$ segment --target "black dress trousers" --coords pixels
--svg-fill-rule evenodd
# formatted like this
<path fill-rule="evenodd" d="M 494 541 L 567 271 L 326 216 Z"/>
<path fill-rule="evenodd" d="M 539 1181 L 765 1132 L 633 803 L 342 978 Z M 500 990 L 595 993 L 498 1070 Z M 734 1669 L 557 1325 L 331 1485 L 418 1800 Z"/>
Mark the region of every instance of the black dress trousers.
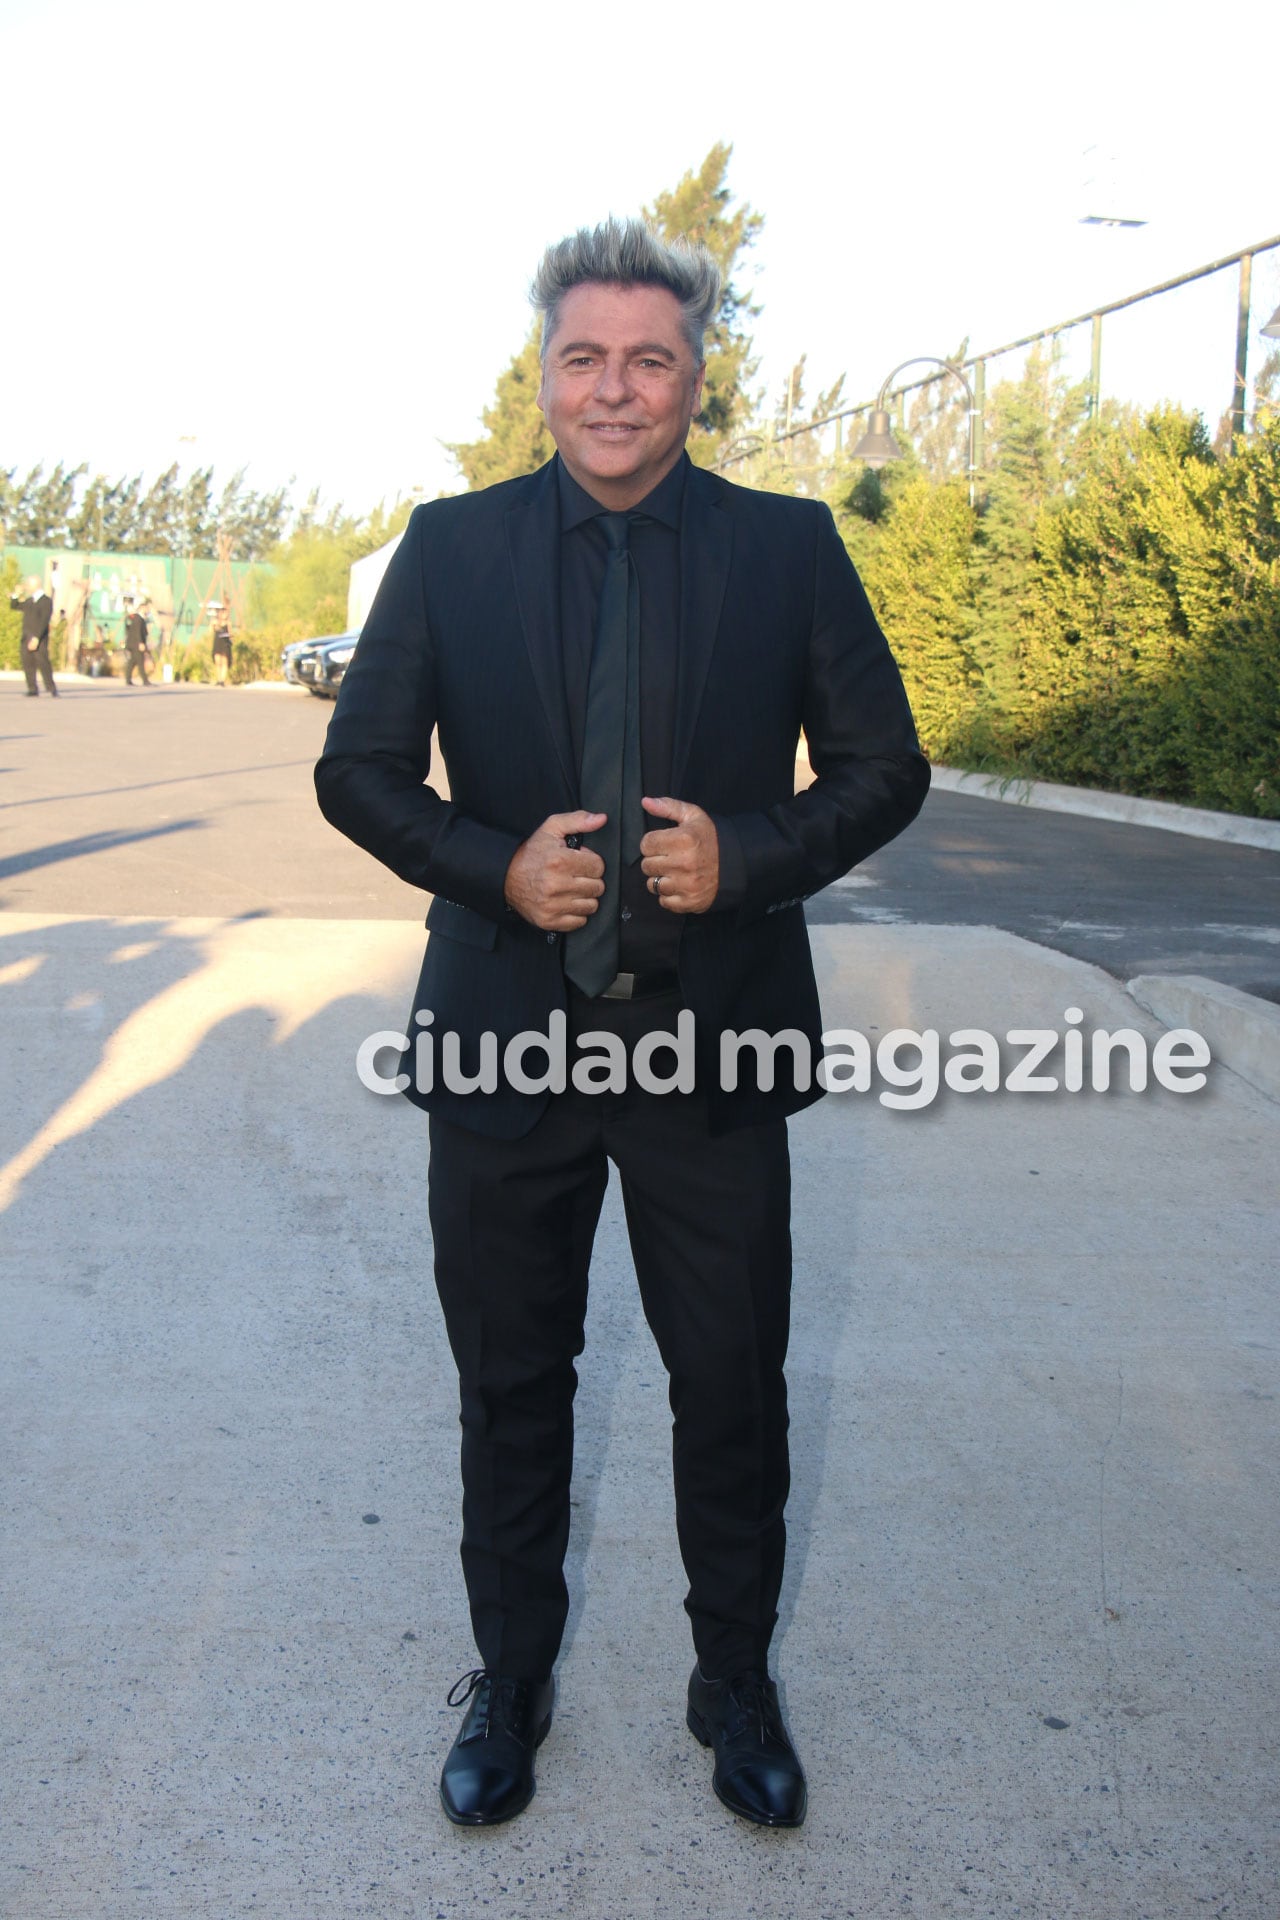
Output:
<path fill-rule="evenodd" d="M 785 1551 L 784 1509 L 789 1483 L 784 1365 L 788 1337 L 791 1262 L 789 1157 L 785 1119 L 711 1135 L 703 1095 L 645 1092 L 629 1072 L 626 1092 L 557 1094 L 531 1133 L 513 1142 L 484 1137 L 431 1116 L 429 1192 L 437 1284 L 460 1381 L 463 1500 L 462 1560 L 477 1647 L 484 1666 L 527 1680 L 551 1674 L 568 1612 L 563 1562 L 569 1534 L 575 1364 L 583 1349 L 590 1254 L 611 1160 L 618 1169 L 642 1306 L 669 1375 L 677 1526 L 695 1649 L 711 1679 L 764 1665 L 775 1620 Z M 604 1028 L 619 1034 L 629 1052 L 646 1031 L 675 1032 L 680 998 L 675 992 L 633 1002 L 570 998 L 569 1063 L 578 1031 Z M 658 1054 L 654 1071 L 668 1072 L 672 1058 Z"/>

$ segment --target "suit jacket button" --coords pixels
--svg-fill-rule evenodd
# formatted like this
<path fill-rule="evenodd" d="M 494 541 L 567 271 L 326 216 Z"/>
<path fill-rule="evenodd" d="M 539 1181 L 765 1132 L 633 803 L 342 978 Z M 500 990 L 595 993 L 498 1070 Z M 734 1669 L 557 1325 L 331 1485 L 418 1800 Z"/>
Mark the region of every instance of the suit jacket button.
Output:
<path fill-rule="evenodd" d="M 558 936 L 553 931 L 546 936 L 548 944 L 555 944 Z"/>

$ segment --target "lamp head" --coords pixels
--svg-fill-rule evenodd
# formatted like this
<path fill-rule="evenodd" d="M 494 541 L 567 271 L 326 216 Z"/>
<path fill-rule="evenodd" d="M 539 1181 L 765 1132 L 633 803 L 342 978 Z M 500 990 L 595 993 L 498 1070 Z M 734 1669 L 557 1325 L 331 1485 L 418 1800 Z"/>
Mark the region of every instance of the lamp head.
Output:
<path fill-rule="evenodd" d="M 861 460 L 870 467 L 877 468 L 904 458 L 903 452 L 893 435 L 888 410 L 877 408 L 871 412 L 869 427 L 852 450 L 852 457 Z"/>

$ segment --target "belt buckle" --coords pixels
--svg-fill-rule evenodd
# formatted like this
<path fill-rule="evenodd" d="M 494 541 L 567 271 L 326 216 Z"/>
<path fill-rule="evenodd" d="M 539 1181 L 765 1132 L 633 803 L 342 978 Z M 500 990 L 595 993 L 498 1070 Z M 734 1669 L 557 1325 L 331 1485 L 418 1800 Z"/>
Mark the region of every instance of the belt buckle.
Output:
<path fill-rule="evenodd" d="M 619 972 L 600 997 L 609 999 L 629 1001 L 633 998 L 636 976 L 633 972 Z"/>

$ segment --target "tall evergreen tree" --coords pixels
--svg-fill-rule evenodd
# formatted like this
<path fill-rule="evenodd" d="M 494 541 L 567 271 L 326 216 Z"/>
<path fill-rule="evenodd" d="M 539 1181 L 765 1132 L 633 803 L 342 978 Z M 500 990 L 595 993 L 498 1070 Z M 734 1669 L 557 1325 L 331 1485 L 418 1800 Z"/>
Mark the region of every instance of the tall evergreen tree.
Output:
<path fill-rule="evenodd" d="M 891 508 L 858 562 L 868 594 L 879 615 L 907 687 L 923 747 L 934 758 L 945 759 L 956 740 L 969 732 L 981 683 L 981 667 L 974 648 L 974 609 L 970 559 L 975 521 L 965 480 L 958 477 L 937 485 L 919 467 L 895 479 Z"/>
<path fill-rule="evenodd" d="M 1245 438 L 1235 453 L 1215 457 L 1201 416 L 1162 406 L 1141 421 L 1127 416 L 1090 439 L 1089 455 L 1070 493 L 1045 508 L 1033 528 L 1027 599 L 1031 615 L 1021 664 L 1027 692 L 1019 722 L 1025 750 L 1051 777 L 1275 815 L 1280 809 L 1280 652 L 1275 643 L 1280 604 L 1280 422 Z"/>
<path fill-rule="evenodd" d="M 230 538 L 232 559 L 254 561 L 281 538 L 288 515 L 288 494 L 284 486 L 261 494 L 246 487 L 243 467 L 232 477 L 215 503 L 212 468 L 196 470 L 183 485 L 176 462 L 146 487 L 140 474 L 114 479 L 98 472 L 80 489 L 88 467 L 58 464 L 48 476 L 39 465 L 19 481 L 15 469 L 0 469 L 0 532 L 3 544 L 214 558 L 220 533 Z"/>
<path fill-rule="evenodd" d="M 997 738 L 1018 703 L 1020 654 L 1030 617 L 1027 602 L 1034 526 L 1042 509 L 1067 488 L 1077 465 L 1080 437 L 1088 415 L 1087 387 L 1068 383 L 1058 369 L 1056 352 L 1047 353 L 1038 345 L 1031 350 L 1020 379 L 999 383 L 990 397 L 991 420 L 984 470 L 985 508 L 978 524 L 973 559 L 977 622 L 974 642 L 982 671 L 986 714 L 992 736 Z"/>
<path fill-rule="evenodd" d="M 244 485 L 245 469 L 241 467 L 224 488 L 214 518 L 214 533 L 230 540 L 232 557 L 250 562 L 260 558 L 282 537 L 287 511 L 287 491 L 283 486 L 263 495 L 249 489 Z"/>
<path fill-rule="evenodd" d="M 178 507 L 175 550 L 179 555 L 194 556 L 213 554 L 209 531 L 212 516 L 213 468 L 196 468 L 188 477 Z"/>
<path fill-rule="evenodd" d="M 936 377 L 914 392 L 907 406 L 907 432 L 918 460 L 930 477 L 938 481 L 967 474 L 969 441 L 968 402 L 963 386 L 956 378 L 939 370 Z M 961 366 L 969 348 L 967 337 L 950 357 L 953 364 Z M 911 377 L 918 369 L 909 368 L 904 377 Z"/>
<path fill-rule="evenodd" d="M 842 405 L 844 374 L 810 403 L 806 391 L 807 355 L 802 354 L 778 390 L 773 416 L 760 419 L 754 432 L 734 438 L 727 476 L 759 489 L 807 497 L 829 496 L 837 482 L 847 478 L 840 458 L 836 456 L 831 429 L 820 429 L 815 423 L 825 421 Z"/>
<path fill-rule="evenodd" d="M 64 546 L 68 544 L 70 525 L 75 514 L 77 484 L 87 470 L 84 464 L 68 469 L 60 461 L 46 478 L 42 463 L 32 469 L 19 481 L 16 468 L 0 469 L 0 536 L 5 544 L 35 546 Z"/>
<path fill-rule="evenodd" d="M 705 246 L 724 277 L 720 305 L 706 339 L 707 368 L 700 413 L 690 434 L 689 453 L 699 465 L 712 466 L 732 437 L 747 425 L 751 411 L 746 389 L 757 369 L 746 324 L 761 311 L 736 282 L 746 251 L 755 243 L 765 219 L 745 203 L 732 208 L 727 176 L 733 146 L 720 142 L 713 146 L 698 169 L 687 172 L 673 190 L 659 194 L 651 207 L 643 209 L 644 217 L 668 243 L 682 237 Z"/>
<path fill-rule="evenodd" d="M 140 500 L 133 531 L 139 553 L 174 553 L 178 551 L 177 541 L 179 532 L 182 495 L 178 464 L 175 462 L 157 478 Z"/>
<path fill-rule="evenodd" d="M 99 472 L 90 480 L 68 529 L 68 545 L 74 548 L 114 552 L 138 551 L 133 542 L 141 491 L 141 476 L 123 477 L 113 482 Z"/>
<path fill-rule="evenodd" d="M 279 632 L 280 638 L 341 632 L 346 628 L 349 578 L 351 563 L 384 544 L 404 528 L 412 509 L 412 501 L 398 502 L 389 512 L 383 504 L 363 520 L 349 515 L 338 505 L 325 509 L 313 491 L 288 536 L 269 551 L 270 566 L 254 580 L 253 625 L 266 624 Z"/>
<path fill-rule="evenodd" d="M 498 379 L 494 401 L 483 411 L 484 436 L 475 442 L 451 444 L 448 449 L 457 462 L 469 489 L 474 490 L 536 470 L 550 458 L 555 448 L 535 399 L 540 388 L 539 327 L 535 321 L 523 345 Z"/>

